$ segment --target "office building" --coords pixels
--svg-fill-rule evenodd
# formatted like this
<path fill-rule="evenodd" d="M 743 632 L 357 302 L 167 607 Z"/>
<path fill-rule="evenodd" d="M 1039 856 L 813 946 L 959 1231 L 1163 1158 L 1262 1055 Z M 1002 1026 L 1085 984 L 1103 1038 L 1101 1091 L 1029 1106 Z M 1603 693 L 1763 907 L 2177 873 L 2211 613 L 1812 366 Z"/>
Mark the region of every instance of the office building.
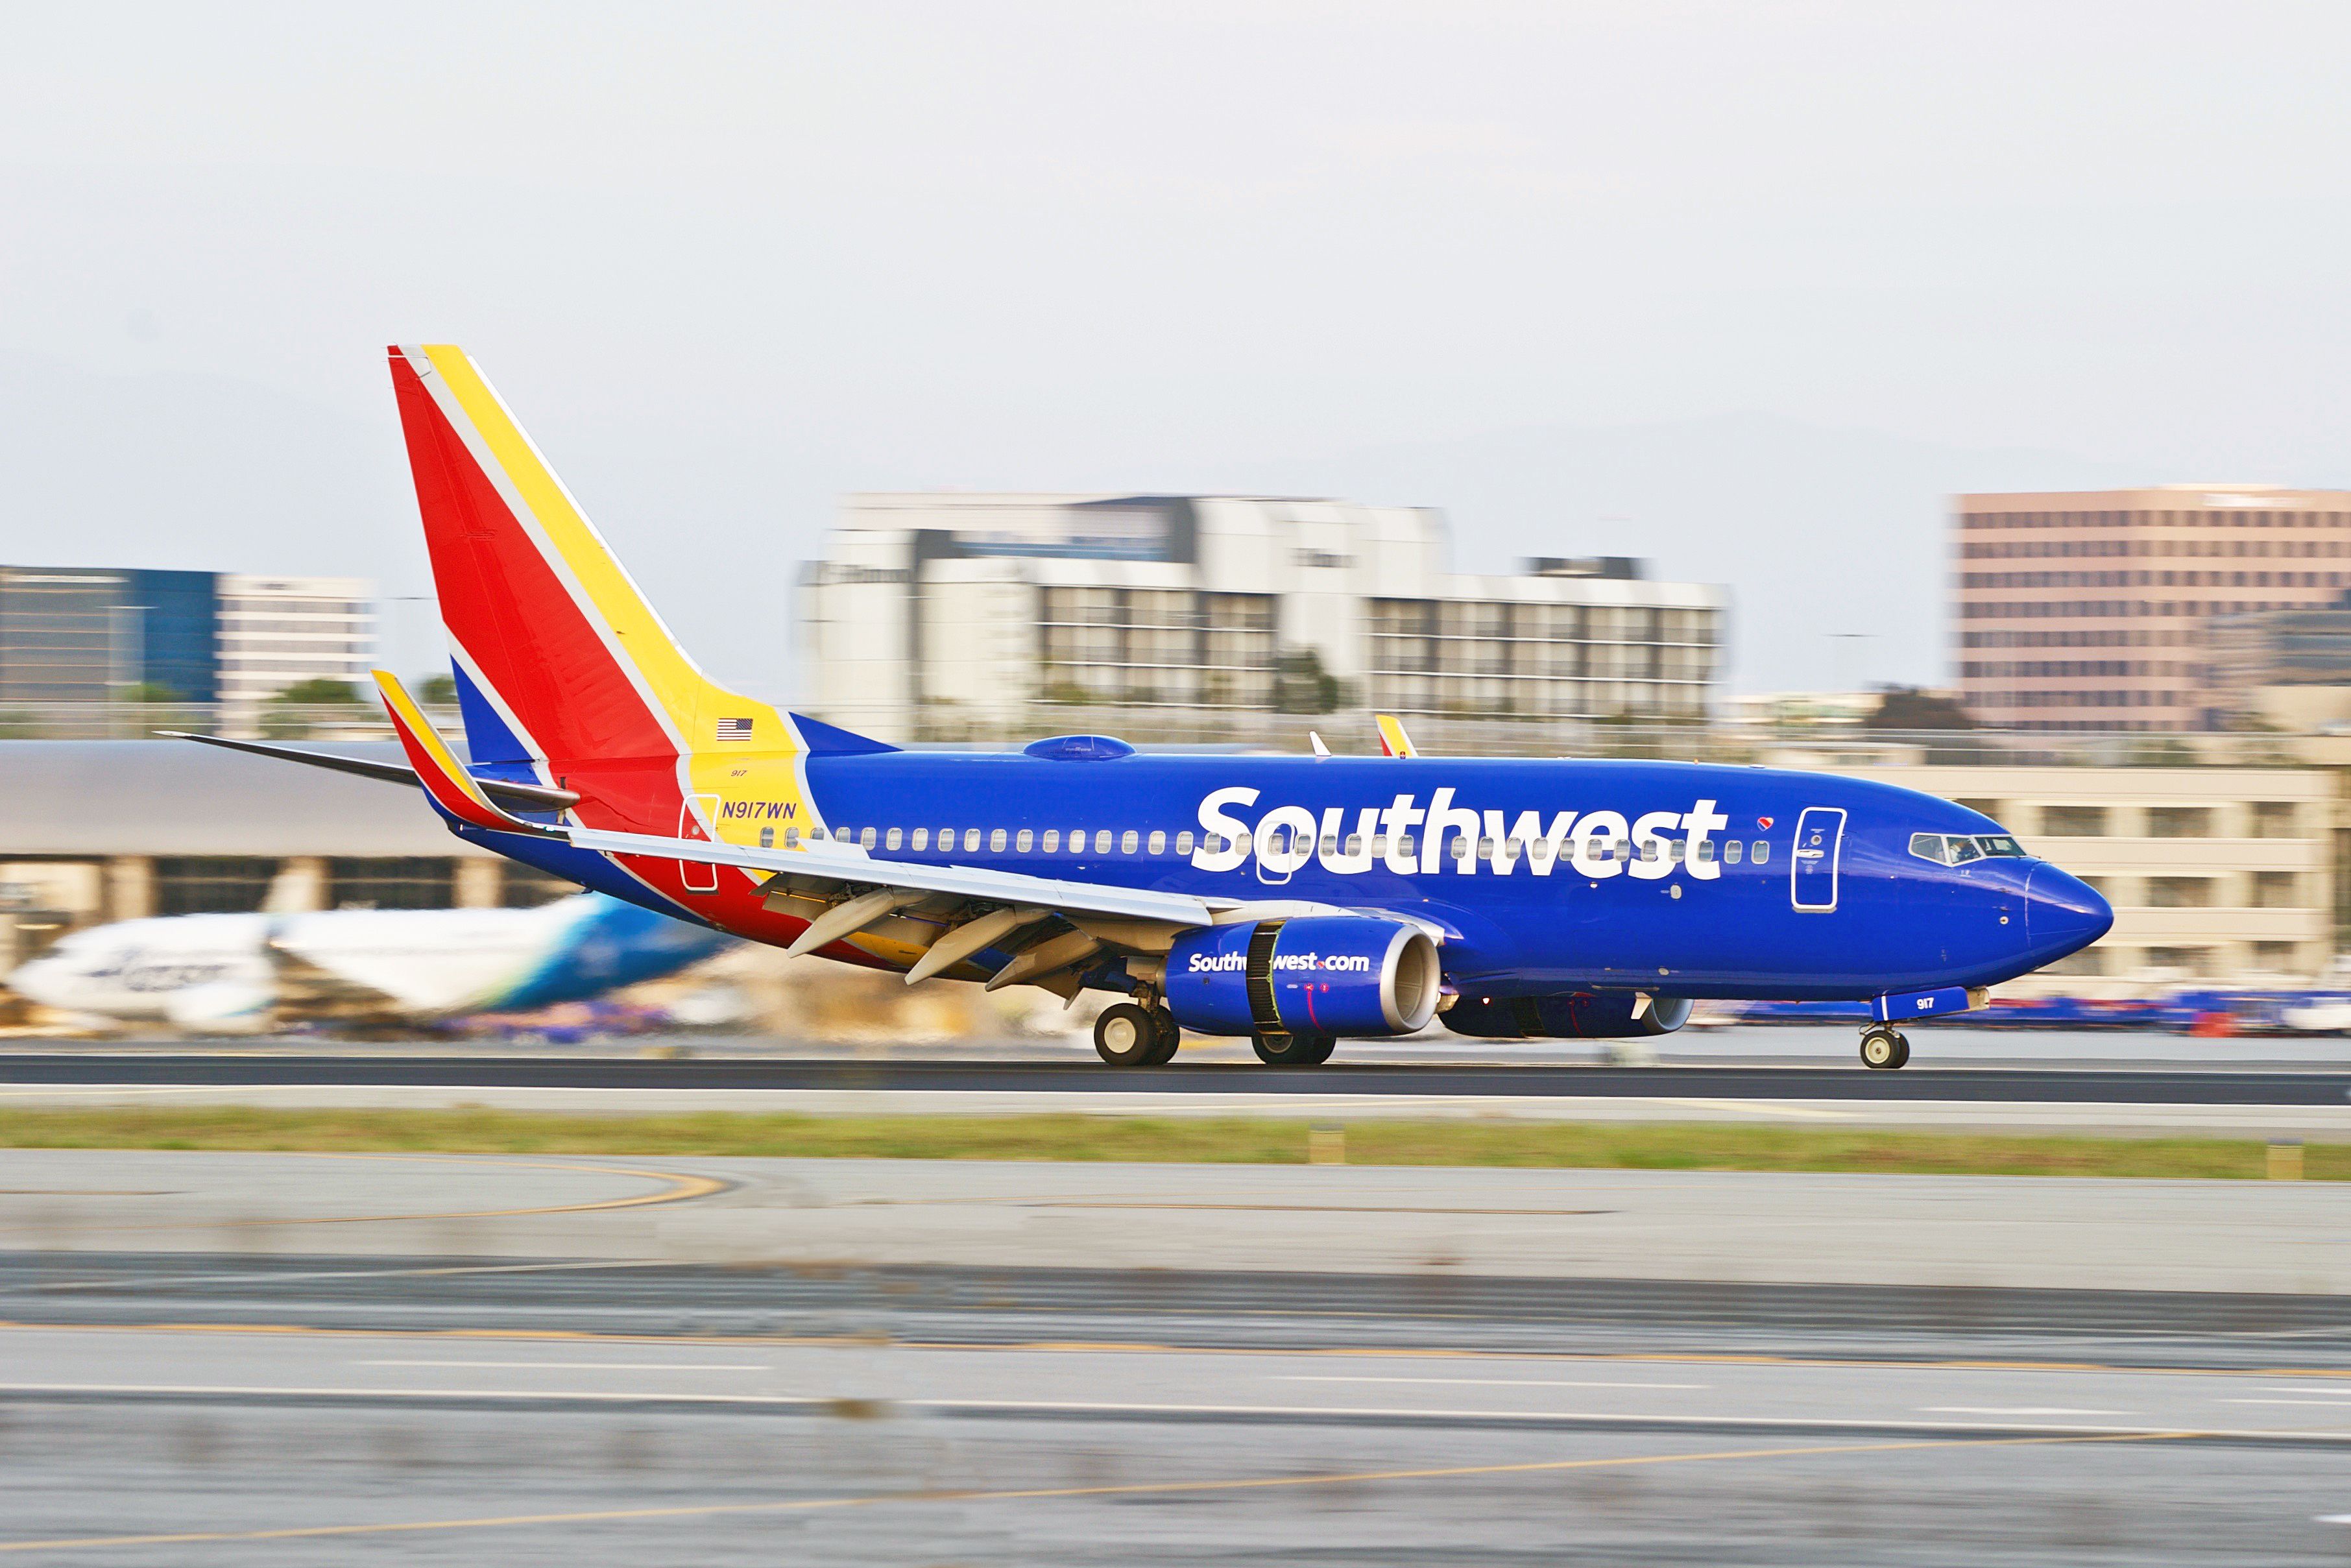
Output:
<path fill-rule="evenodd" d="M 75 568 L 0 567 L 0 704 L 99 703 L 137 694 L 202 703 L 214 701 L 219 613 L 216 579 L 206 572 Z"/>
<path fill-rule="evenodd" d="M 1302 713 L 1365 706 L 1408 715 L 1590 718 L 1702 718 L 1718 678 L 1726 590 L 1647 580 L 1641 563 L 1620 558 L 1530 560 L 1517 575 L 1457 575 L 1450 570 L 1445 521 L 1436 510 L 1248 497 L 901 493 L 851 497 L 821 560 L 803 568 L 799 614 L 808 707 L 835 723 L 899 737 L 942 727 L 1016 734 L 1054 725 L 1055 706 L 1113 705 L 1145 710 L 1211 736 L 1217 713 L 1279 706 Z"/>
<path fill-rule="evenodd" d="M 2187 730 L 2221 727 L 2228 718 L 2211 676 L 2208 630 L 2217 616 L 2324 606 L 2351 580 L 2351 492 L 2292 490 L 2276 486 L 2184 485 L 2108 492 L 1966 495 L 1957 497 L 1955 579 L 1960 685 L 1969 711 L 1987 726 L 2033 730 Z"/>
<path fill-rule="evenodd" d="M 361 579 L 223 574 L 220 578 L 219 695 L 232 724 L 246 722 L 263 701 L 303 681 L 324 678 L 347 683 L 363 682 L 371 666 L 374 632 L 372 585 Z"/>

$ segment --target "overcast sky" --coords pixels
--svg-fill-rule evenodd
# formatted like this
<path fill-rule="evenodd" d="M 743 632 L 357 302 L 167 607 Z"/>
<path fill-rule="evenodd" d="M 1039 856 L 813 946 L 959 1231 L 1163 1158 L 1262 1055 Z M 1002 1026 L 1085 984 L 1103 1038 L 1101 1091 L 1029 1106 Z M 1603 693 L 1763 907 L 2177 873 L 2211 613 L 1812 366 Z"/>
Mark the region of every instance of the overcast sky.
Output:
<path fill-rule="evenodd" d="M 1106 5 L 4 6 L 0 20 L 0 559 L 368 572 L 392 596 L 429 592 L 381 354 L 390 340 L 458 340 L 475 353 L 659 605 L 716 674 L 790 695 L 789 582 L 846 489 L 934 486 L 1325 492 L 1448 509 L 1460 567 L 1499 570 L 1520 553 L 1652 553 L 1667 574 L 1730 582 L 1739 596 L 1738 686 L 1943 677 L 1938 496 L 1956 487 L 2226 479 L 2346 485 L 2351 6 L 1997 4 Z M 421 606 L 392 604 L 392 660 L 424 667 Z"/>

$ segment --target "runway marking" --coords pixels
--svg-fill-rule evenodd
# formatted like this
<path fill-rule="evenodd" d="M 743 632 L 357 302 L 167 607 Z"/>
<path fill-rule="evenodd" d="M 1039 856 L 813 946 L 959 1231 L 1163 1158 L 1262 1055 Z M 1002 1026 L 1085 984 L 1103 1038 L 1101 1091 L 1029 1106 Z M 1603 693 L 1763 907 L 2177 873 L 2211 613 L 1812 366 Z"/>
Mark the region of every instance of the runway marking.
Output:
<path fill-rule="evenodd" d="M 612 1362 L 514 1361 L 437 1359 L 354 1359 L 350 1364 L 385 1367 L 661 1371 L 698 1372 L 751 1372 L 774 1370 L 772 1364 L 627 1363 Z"/>
<path fill-rule="evenodd" d="M 0 1554 L 118 1547 L 240 1542 L 681 1519 L 784 1514 L 903 1505 L 1191 1495 L 1432 1480 L 1606 1469 L 1843 1456 L 1932 1449 L 2049 1445 L 2064 1443 L 2168 1441 L 2203 1436 L 2189 1430 L 2112 1435 L 1924 1439 L 1860 1444 L 1834 1444 L 1401 1469 L 1051 1488 L 990 1490 L 939 1490 L 842 1497 L 561 1511 L 368 1523 L 72 1537 L 0 1542 Z"/>
<path fill-rule="evenodd" d="M 2130 1412 L 2109 1409 L 2026 1406 L 1938 1406 L 1918 1407 L 1923 1413 L 2029 1416 L 2082 1416 L 2126 1415 Z"/>
<path fill-rule="evenodd" d="M 485 1156 L 302 1150 L 269 1152 L 285 1157 L 474 1166 L 500 1169 L 543 1170 L 624 1176 L 668 1184 L 660 1191 L 622 1197 L 575 1203 L 483 1210 L 371 1215 L 218 1219 L 201 1222 L 208 1228 L 242 1228 L 505 1218 L 612 1210 L 685 1201 L 728 1190 L 734 1184 L 728 1180 L 670 1171 Z M 98 1229 L 120 1232 L 188 1228 L 190 1221 L 103 1227 Z"/>
<path fill-rule="evenodd" d="M 2243 1367 L 2168 1366 L 2083 1361 L 2034 1361 L 1975 1358 L 1896 1359 L 1800 1356 L 1755 1353 L 1642 1352 L 1613 1353 L 1376 1345 L 1297 1347 L 1193 1345 L 1118 1341 L 968 1341 L 902 1339 L 889 1342 L 893 1349 L 911 1352 L 1054 1354 L 1150 1354 L 1177 1356 L 1524 1362 L 1576 1364 L 1782 1366 L 1949 1371 L 2122 1373 L 2146 1376 L 2269 1378 L 2291 1376 L 2341 1379 L 2346 1396 L 2351 1396 L 2351 1370 L 2323 1367 Z M 288 1322 L 230 1323 L 199 1322 L 65 1322 L 0 1320 L 0 1333 L 66 1333 L 280 1334 L 323 1337 L 740 1347 L 872 1348 L 872 1335 L 726 1334 L 723 1333 L 636 1334 L 593 1330 L 479 1327 L 440 1329 L 357 1328 Z M 618 1263 L 495 1266 L 484 1269 L 644 1267 L 653 1263 Z"/>
<path fill-rule="evenodd" d="M 1416 1385 L 1437 1386 L 1462 1385 L 1701 1390 L 1712 1387 L 1708 1384 L 1619 1381 L 1599 1381 L 1538 1379 L 1418 1377 L 1341 1375 L 1277 1375 L 1272 1381 L 1353 1384 Z"/>

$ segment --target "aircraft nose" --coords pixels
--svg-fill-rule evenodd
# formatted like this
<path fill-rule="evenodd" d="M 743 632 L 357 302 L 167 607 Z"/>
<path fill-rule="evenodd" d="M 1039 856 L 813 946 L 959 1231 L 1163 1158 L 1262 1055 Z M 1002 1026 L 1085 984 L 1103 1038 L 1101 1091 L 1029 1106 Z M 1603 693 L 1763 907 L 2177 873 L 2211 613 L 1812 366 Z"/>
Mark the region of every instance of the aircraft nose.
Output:
<path fill-rule="evenodd" d="M 18 994 L 44 1006 L 56 1006 L 55 989 L 51 983 L 59 967 L 55 959 L 35 959 L 19 966 L 5 977 L 8 988 Z"/>
<path fill-rule="evenodd" d="M 2025 902 L 2026 941 L 2037 962 L 2045 965 L 2087 946 L 2109 932 L 2114 923 L 2114 909 L 2104 896 L 2077 878 L 2050 864 L 2035 865 L 2028 880 Z"/>

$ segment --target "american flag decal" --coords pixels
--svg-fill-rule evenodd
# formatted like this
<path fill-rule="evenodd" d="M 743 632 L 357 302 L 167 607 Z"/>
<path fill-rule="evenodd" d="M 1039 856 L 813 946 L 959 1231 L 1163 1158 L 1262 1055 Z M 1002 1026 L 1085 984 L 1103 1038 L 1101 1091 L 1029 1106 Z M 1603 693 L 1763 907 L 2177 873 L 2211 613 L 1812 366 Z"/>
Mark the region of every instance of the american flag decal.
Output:
<path fill-rule="evenodd" d="M 753 739 L 753 720 L 748 717 L 721 717 L 716 720 L 716 739 L 720 741 L 747 741 Z"/>

